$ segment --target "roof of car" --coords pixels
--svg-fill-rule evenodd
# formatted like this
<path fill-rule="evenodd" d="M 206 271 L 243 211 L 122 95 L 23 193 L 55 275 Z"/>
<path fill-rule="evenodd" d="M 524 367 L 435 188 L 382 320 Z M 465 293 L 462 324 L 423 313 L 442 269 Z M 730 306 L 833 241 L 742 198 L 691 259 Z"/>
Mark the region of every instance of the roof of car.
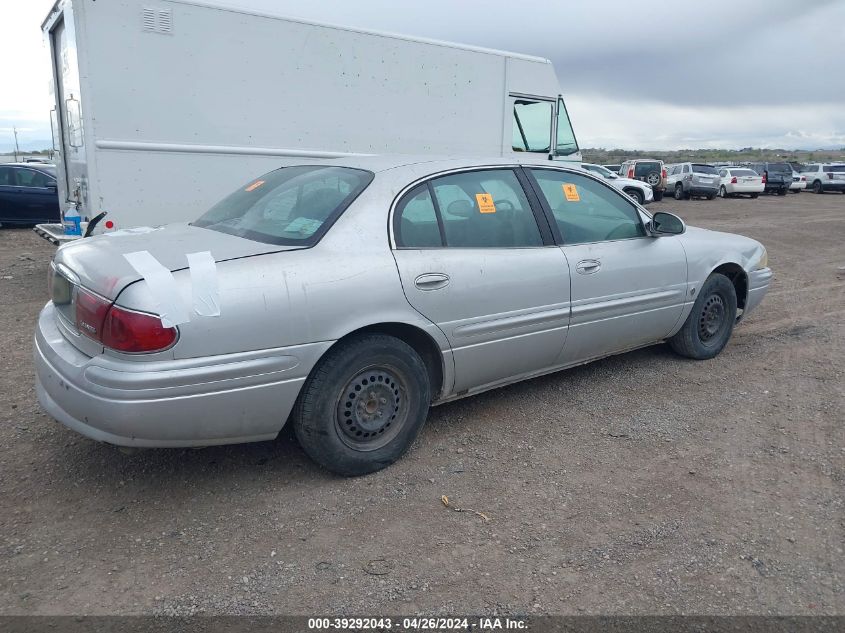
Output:
<path fill-rule="evenodd" d="M 549 166 L 550 162 L 546 154 L 533 154 L 527 153 L 523 155 L 478 157 L 473 156 L 392 155 L 370 155 L 345 157 L 327 160 L 325 164 L 330 165 L 364 169 L 377 173 L 397 168 L 424 164 L 436 170 L 470 166 L 538 164 Z M 561 161 L 555 161 L 551 166 L 579 168 L 580 162 L 569 163 Z"/>

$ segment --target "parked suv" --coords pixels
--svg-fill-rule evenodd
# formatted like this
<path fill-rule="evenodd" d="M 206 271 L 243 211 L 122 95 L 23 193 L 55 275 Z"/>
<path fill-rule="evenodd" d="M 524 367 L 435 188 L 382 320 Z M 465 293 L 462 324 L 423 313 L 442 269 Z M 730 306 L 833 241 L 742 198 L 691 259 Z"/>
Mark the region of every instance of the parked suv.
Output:
<path fill-rule="evenodd" d="M 720 178 L 718 170 L 713 166 L 705 164 L 687 162 L 669 166 L 667 177 L 667 189 L 672 192 L 676 200 L 686 199 L 696 196 L 705 197 L 709 200 L 714 199 L 720 188 Z"/>
<path fill-rule="evenodd" d="M 779 195 L 786 195 L 793 181 L 793 168 L 788 162 L 764 162 L 762 163 L 752 163 L 749 167 L 762 176 L 765 187 L 765 192 L 770 193 L 776 192 Z"/>
<path fill-rule="evenodd" d="M 655 200 L 660 201 L 663 197 L 666 186 L 666 171 L 664 167 L 663 161 L 654 159 L 636 159 L 623 162 L 619 171 L 619 175 L 627 178 L 639 180 L 645 182 L 651 186 L 653 190 Z"/>
<path fill-rule="evenodd" d="M 806 184 L 807 188 L 818 194 L 828 191 L 837 191 L 845 193 L 845 164 L 810 164 L 803 167 L 800 172 L 801 177 L 806 177 Z"/>
<path fill-rule="evenodd" d="M 654 198 L 652 187 L 646 183 L 638 180 L 622 177 L 603 166 L 587 163 L 583 163 L 580 167 L 598 176 L 607 180 L 611 185 L 627 194 L 639 204 L 644 205 L 652 202 Z"/>

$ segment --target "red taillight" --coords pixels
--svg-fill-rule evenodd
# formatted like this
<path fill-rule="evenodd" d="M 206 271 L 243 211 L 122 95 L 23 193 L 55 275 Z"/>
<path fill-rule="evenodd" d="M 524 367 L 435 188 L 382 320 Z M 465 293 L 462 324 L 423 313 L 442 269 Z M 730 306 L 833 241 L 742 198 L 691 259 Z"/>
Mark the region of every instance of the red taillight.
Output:
<path fill-rule="evenodd" d="M 83 334 L 95 340 L 101 340 L 103 322 L 110 307 L 110 302 L 81 288 L 78 288 L 75 301 L 76 311 L 76 321 L 77 329 Z"/>
<path fill-rule="evenodd" d="M 634 177 L 634 170 L 633 168 L 629 168 L 627 177 L 633 179 Z"/>
<path fill-rule="evenodd" d="M 827 176 L 829 180 L 833 180 L 833 176 L 834 177 L 832 172 L 828 172 L 827 175 Z"/>
<path fill-rule="evenodd" d="M 737 176 L 736 178 L 735 176 L 731 178 L 730 183 L 731 184 L 737 184 Z"/>
<path fill-rule="evenodd" d="M 175 328 L 166 328 L 158 316 L 126 310 L 117 306 L 112 306 L 107 315 L 103 324 L 101 342 L 105 346 L 118 351 L 132 353 L 160 351 L 169 347 L 176 341 L 177 333 Z"/>
<path fill-rule="evenodd" d="M 663 169 L 661 173 L 662 174 L 662 178 L 664 179 L 668 176 L 667 175 L 666 169 Z"/>
<path fill-rule="evenodd" d="M 767 172 L 764 172 L 762 176 L 762 183 L 765 184 L 767 183 Z"/>

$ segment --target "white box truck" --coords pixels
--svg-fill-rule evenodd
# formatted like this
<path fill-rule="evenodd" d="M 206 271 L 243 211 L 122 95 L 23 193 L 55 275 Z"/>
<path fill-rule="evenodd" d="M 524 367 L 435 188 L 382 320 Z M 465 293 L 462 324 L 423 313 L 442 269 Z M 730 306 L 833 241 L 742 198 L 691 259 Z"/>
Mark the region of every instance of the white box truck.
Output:
<path fill-rule="evenodd" d="M 552 65 L 547 59 L 474 47 L 273 16 L 199 0 L 58 0 L 41 26 L 51 50 L 55 109 L 51 112 L 61 205 L 76 208 L 84 220 L 108 213 L 95 232 L 194 219 L 230 191 L 256 175 L 285 164 L 375 153 L 493 155 L 530 151 L 580 163 L 581 157 Z M 62 240 L 60 225 L 40 228 L 43 235 Z"/>

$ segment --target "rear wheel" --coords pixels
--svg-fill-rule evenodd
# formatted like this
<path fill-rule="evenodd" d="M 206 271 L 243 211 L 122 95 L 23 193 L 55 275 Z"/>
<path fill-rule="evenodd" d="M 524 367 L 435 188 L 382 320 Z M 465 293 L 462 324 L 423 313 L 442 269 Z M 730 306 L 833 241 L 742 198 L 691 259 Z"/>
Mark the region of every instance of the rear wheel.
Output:
<path fill-rule="evenodd" d="M 783 196 L 787 194 L 788 190 L 787 188 L 782 188 L 778 190 L 778 195 Z"/>
<path fill-rule="evenodd" d="M 722 185 L 719 190 L 719 194 L 721 198 L 727 198 L 728 194 L 725 186 L 723 185 Z"/>
<path fill-rule="evenodd" d="M 654 190 L 654 200 L 659 202 L 663 199 L 664 193 L 662 190 Z"/>
<path fill-rule="evenodd" d="M 815 194 L 822 194 L 823 192 L 823 187 L 821 181 L 817 180 L 813 182 L 812 189 Z"/>
<path fill-rule="evenodd" d="M 700 360 L 712 358 L 719 354 L 730 339 L 736 318 L 737 302 L 734 286 L 728 278 L 715 272 L 705 281 L 689 315 L 679 332 L 669 339 L 669 345 L 676 353 L 689 358 Z"/>
<path fill-rule="evenodd" d="M 706 196 L 707 200 L 713 200 L 716 196 L 716 194 L 714 193 L 710 194 L 709 194 Z"/>
<path fill-rule="evenodd" d="M 638 204 L 642 205 L 644 200 L 643 194 L 639 190 L 633 189 L 627 189 L 623 191 L 635 200 Z"/>
<path fill-rule="evenodd" d="M 427 370 L 422 360 L 412 347 L 391 336 L 372 334 L 358 337 L 341 343 L 324 357 L 308 378 L 294 408 L 293 419 L 296 435 L 305 452 L 315 461 L 330 471 L 346 476 L 362 475 L 385 468 L 403 455 L 423 428 L 430 403 L 430 388 Z"/>
<path fill-rule="evenodd" d="M 755 199 L 759 197 L 759 194 L 757 193 L 753 193 L 749 195 L 753 199 Z"/>
<path fill-rule="evenodd" d="M 679 183 L 675 185 L 674 192 L 674 199 L 677 200 L 682 200 L 684 197 L 683 186 Z"/>

